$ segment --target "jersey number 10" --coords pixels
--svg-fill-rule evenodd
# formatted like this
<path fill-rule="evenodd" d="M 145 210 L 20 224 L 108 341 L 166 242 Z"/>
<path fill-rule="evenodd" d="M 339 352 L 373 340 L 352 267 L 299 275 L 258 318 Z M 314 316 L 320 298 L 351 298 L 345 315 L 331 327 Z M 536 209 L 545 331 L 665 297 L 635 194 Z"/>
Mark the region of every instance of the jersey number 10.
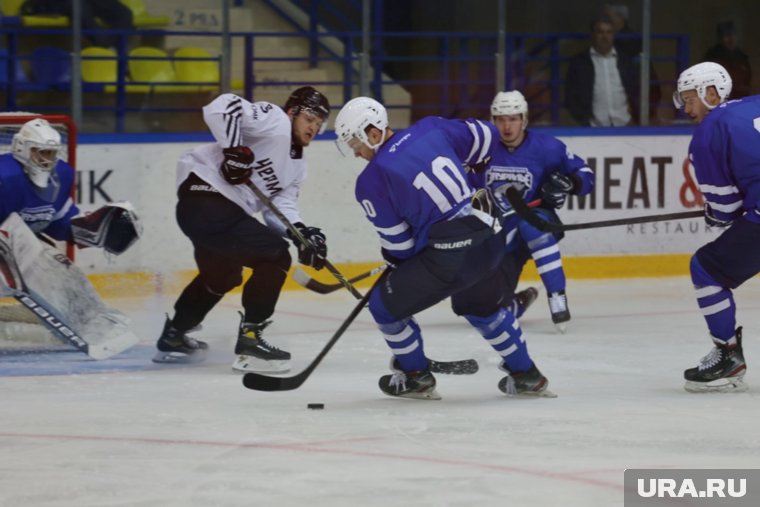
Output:
<path fill-rule="evenodd" d="M 418 173 L 413 181 L 413 187 L 426 193 L 442 213 L 450 211 L 454 206 L 471 197 L 473 192 L 471 188 L 465 180 L 458 166 L 450 159 L 440 155 L 431 162 L 432 176 L 444 187 L 448 194 L 444 193 L 428 174 L 422 171 Z"/>

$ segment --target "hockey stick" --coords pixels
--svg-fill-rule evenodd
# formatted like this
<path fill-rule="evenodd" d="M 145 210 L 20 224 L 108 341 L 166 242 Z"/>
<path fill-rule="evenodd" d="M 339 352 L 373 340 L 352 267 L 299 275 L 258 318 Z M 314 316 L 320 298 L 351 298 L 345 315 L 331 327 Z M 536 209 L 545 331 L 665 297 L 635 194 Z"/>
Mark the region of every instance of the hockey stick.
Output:
<path fill-rule="evenodd" d="M 506 190 L 507 198 L 513 208 L 519 216 L 538 229 L 545 232 L 558 232 L 624 225 L 629 225 L 670 220 L 676 220 L 692 218 L 698 218 L 704 215 L 703 211 L 695 211 L 643 216 L 609 220 L 590 222 L 571 224 L 561 224 L 547 221 L 535 214 L 523 200 L 518 192 L 515 188 L 511 187 Z"/>
<path fill-rule="evenodd" d="M 311 243 L 303 235 L 284 215 L 264 193 L 249 179 L 246 182 L 246 186 L 255 194 L 258 199 L 266 205 L 269 209 L 286 227 L 294 238 L 304 245 L 316 251 Z M 334 265 L 324 258 L 325 267 L 336 279 L 358 299 L 363 297 L 356 289 Z"/>
<path fill-rule="evenodd" d="M 289 377 L 274 377 L 256 373 L 246 373 L 243 377 L 243 385 L 249 389 L 261 391 L 287 391 L 296 389 L 302 385 L 309 377 L 315 369 L 367 304 L 373 289 L 384 279 L 388 272 L 386 271 L 375 282 L 372 287 L 360 300 L 351 312 L 314 360 L 301 372 L 296 375 Z"/>
<path fill-rule="evenodd" d="M 320 294 L 328 294 L 336 291 L 344 287 L 343 283 L 327 284 L 320 282 L 313 278 L 301 269 L 297 267 L 293 274 L 293 279 L 300 285 L 307 289 Z M 387 265 L 383 264 L 347 280 L 352 284 L 373 276 L 382 272 L 386 269 Z"/>
<path fill-rule="evenodd" d="M 468 375 L 476 373 L 479 369 L 479 365 L 475 359 L 470 359 L 451 361 L 437 361 L 430 359 L 431 372 L 435 373 L 459 375 Z M 312 278 L 304 272 L 297 269 L 293 276 L 296 281 L 303 286 L 308 289 L 321 294 L 327 294 L 343 288 L 343 284 L 324 284 Z M 352 283 L 373 276 L 378 273 L 384 272 L 387 268 L 388 264 L 383 264 L 369 271 L 347 280 Z"/>

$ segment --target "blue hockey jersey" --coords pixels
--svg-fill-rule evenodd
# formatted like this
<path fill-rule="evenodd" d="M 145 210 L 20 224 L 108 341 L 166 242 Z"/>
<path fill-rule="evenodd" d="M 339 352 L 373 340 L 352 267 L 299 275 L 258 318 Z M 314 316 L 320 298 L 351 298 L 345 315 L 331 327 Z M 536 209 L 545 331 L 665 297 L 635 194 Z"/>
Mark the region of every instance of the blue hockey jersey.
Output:
<path fill-rule="evenodd" d="M 731 221 L 747 213 L 747 219 L 760 223 L 760 125 L 760 96 L 752 96 L 722 104 L 710 112 L 695 130 L 689 148 L 689 158 L 694 167 L 700 190 L 713 211 L 714 216 L 720 220 Z"/>
<path fill-rule="evenodd" d="M 64 161 L 58 161 L 55 170 L 59 187 L 56 192 L 50 192 L 51 188 L 41 189 L 33 184 L 26 175 L 21 164 L 10 154 L 0 155 L 0 224 L 13 212 L 17 212 L 34 233 L 43 232 L 55 239 L 63 241 L 71 239 L 70 220 L 80 212 L 70 197 L 75 175 L 74 169 Z M 47 192 L 52 200 L 45 199 Z"/>
<path fill-rule="evenodd" d="M 427 246 L 429 227 L 438 222 L 471 212 L 470 201 L 473 191 L 466 178 L 465 164 L 481 163 L 488 157 L 498 135 L 497 129 L 489 123 L 476 120 L 449 120 L 437 117 L 426 117 L 407 129 L 398 131 L 383 145 L 357 178 L 355 196 L 379 235 L 382 249 L 397 259 L 407 259 Z"/>
<path fill-rule="evenodd" d="M 503 211 L 512 208 L 503 196 L 507 187 L 516 187 L 521 193 L 524 200 L 528 202 L 541 197 L 541 187 L 549 175 L 554 172 L 577 176 L 582 185 L 577 194 L 585 195 L 593 189 L 595 181 L 594 174 L 583 159 L 569 151 L 564 143 L 553 137 L 536 131 L 528 130 L 523 141 L 515 150 L 510 152 L 501 142 L 497 143 L 491 160 L 485 172 L 470 173 L 471 183 L 477 188 L 489 188 Z"/>

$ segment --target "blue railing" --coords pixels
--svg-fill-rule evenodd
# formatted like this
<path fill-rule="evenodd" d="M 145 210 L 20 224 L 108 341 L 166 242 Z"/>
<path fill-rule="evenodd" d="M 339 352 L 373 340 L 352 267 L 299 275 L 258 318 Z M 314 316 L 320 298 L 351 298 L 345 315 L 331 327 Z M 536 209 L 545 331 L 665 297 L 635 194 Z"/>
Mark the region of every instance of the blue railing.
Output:
<path fill-rule="evenodd" d="M 454 117 L 486 115 L 497 83 L 495 56 L 498 41 L 496 33 L 406 32 L 372 32 L 372 39 L 377 49 L 372 51 L 369 88 L 375 97 L 385 102 L 389 109 L 410 109 L 413 119 L 430 114 Z M 362 34 L 356 31 L 326 32 L 233 32 L 230 37 L 243 41 L 243 61 L 231 62 L 234 67 L 243 66 L 243 79 L 239 86 L 240 94 L 251 100 L 266 98 L 264 86 L 289 88 L 304 85 L 340 87 L 342 102 L 349 100 L 359 86 L 359 58 Z M 209 94 L 198 90 L 217 90 L 221 85 L 220 81 L 173 82 L 135 81 L 129 74 L 130 59 L 127 42 L 129 38 L 137 35 L 156 39 L 188 36 L 221 39 L 221 33 L 205 32 L 169 32 L 160 30 L 114 31 L 121 38 L 115 54 L 116 76 L 112 81 L 84 82 L 84 113 L 110 111 L 114 114 L 114 131 L 123 133 L 129 114 L 149 112 L 158 113 L 198 112 L 198 104 L 167 100 L 171 93 Z M 505 87 L 523 90 L 531 105 L 531 120 L 535 123 L 556 126 L 561 124 L 562 90 L 566 62 L 587 43 L 587 33 L 512 33 L 506 35 Z M 4 29 L 5 53 L 0 52 L 0 85 L 6 110 L 22 109 L 50 113 L 67 112 L 68 103 L 47 104 L 44 93 L 71 89 L 64 79 L 51 84 L 51 78 L 43 82 L 33 76 L 20 74 L 18 70 L 32 67 L 33 57 L 31 43 L 45 37 L 67 35 L 69 30 L 8 28 Z M 660 85 L 671 86 L 679 71 L 688 66 L 688 36 L 683 34 L 654 34 L 653 41 L 661 51 L 653 57 L 653 62 L 668 71 L 660 72 Z M 257 80 L 258 69 L 268 62 L 279 62 L 285 64 L 319 66 L 327 62 L 339 65 L 343 72 L 322 81 Z M 273 56 L 260 47 L 264 38 L 312 40 L 331 51 L 321 50 L 298 57 Z M 418 49 L 410 56 L 392 56 L 382 51 L 381 44 L 390 41 L 398 41 Z M 412 102 L 396 102 L 384 96 L 388 86 L 402 86 L 411 93 Z M 208 56 L 188 59 L 221 64 L 221 57 L 216 53 Z M 393 66 L 413 66 L 415 73 L 393 72 Z M 573 52 L 563 48 L 574 44 L 578 47 Z M 108 57 L 88 57 L 89 60 L 108 60 Z M 145 96 L 165 99 L 149 101 L 143 100 Z M 113 100 L 103 101 L 104 91 Z"/>

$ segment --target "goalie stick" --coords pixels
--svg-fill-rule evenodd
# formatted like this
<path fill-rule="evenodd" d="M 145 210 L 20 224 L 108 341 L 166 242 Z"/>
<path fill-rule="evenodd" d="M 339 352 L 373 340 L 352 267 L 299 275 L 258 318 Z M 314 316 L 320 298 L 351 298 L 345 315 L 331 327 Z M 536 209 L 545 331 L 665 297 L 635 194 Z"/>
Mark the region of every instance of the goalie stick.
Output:
<path fill-rule="evenodd" d="M 704 217 L 703 210 L 695 211 L 643 216 L 572 224 L 563 224 L 546 221 L 537 215 L 521 197 L 519 191 L 512 187 L 506 189 L 506 195 L 508 200 L 517 214 L 533 226 L 542 231 L 551 233 L 614 226 L 654 222 L 669 220 L 675 220 Z"/>
<path fill-rule="evenodd" d="M 293 237 L 303 244 L 316 251 L 311 243 L 303 235 L 285 216 L 263 192 L 249 179 L 245 184 L 256 196 L 260 201 L 266 205 L 269 209 L 291 233 Z M 324 261 L 326 269 L 348 290 L 359 300 L 362 296 L 337 268 L 325 258 Z"/>

